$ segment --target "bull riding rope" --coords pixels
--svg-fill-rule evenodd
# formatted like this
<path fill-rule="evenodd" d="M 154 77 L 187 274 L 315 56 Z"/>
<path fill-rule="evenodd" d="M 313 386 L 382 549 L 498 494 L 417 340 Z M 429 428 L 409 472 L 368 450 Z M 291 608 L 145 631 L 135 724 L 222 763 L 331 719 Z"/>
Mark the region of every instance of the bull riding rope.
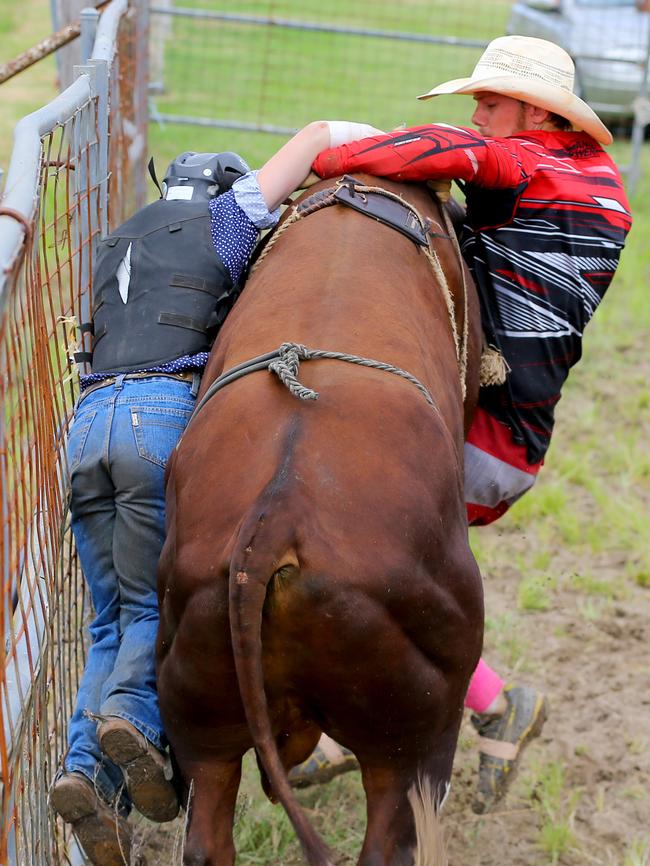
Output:
<path fill-rule="evenodd" d="M 211 397 L 225 386 L 249 373 L 266 369 L 276 375 L 292 395 L 302 400 L 317 400 L 319 393 L 303 385 L 296 378 L 302 360 L 329 359 L 348 362 L 394 374 L 413 384 L 422 394 L 429 405 L 439 414 L 439 410 L 429 391 L 416 377 L 404 370 L 388 363 L 345 353 L 309 348 L 299 343 L 285 342 L 277 350 L 255 357 L 228 370 L 212 382 L 192 413 L 191 421 Z M 429 262 L 445 299 L 459 366 L 462 400 L 466 398 L 466 379 L 468 344 L 468 297 L 463 259 L 451 218 L 443 204 L 439 202 L 446 229 L 455 249 L 461 271 L 464 307 L 462 337 L 458 333 L 453 295 L 436 252 L 429 238 L 423 251 Z M 344 178 L 333 188 L 318 191 L 293 208 L 288 217 L 273 234 L 251 269 L 251 275 L 287 228 L 299 219 L 338 202 L 335 193 L 342 184 L 354 179 Z M 481 384 L 499 384 L 505 381 L 507 366 L 499 351 L 493 347 L 483 346 L 480 370 Z M 430 222 L 422 217 L 415 207 L 397 195 L 380 187 L 370 187 L 354 182 L 354 190 L 362 195 L 374 193 L 396 201 L 415 216 L 426 235 L 430 236 Z"/>
<path fill-rule="evenodd" d="M 216 392 L 237 379 L 250 373 L 265 369 L 276 374 L 292 395 L 302 400 L 317 400 L 319 393 L 301 384 L 296 378 L 301 360 L 329 359 L 345 361 L 370 368 L 375 368 L 399 376 L 414 385 L 423 395 L 428 404 L 439 414 L 439 410 L 427 388 L 414 376 L 406 371 L 387 363 L 364 357 L 338 352 L 315 349 L 311 349 L 299 343 L 285 342 L 277 350 L 256 357 L 228 370 L 211 383 L 206 392 L 194 408 L 192 419 Z"/>

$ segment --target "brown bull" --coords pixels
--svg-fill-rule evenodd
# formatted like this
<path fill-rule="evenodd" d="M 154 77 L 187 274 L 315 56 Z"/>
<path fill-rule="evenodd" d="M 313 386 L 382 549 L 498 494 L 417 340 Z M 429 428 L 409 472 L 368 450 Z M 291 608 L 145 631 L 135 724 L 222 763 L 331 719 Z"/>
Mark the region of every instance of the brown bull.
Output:
<path fill-rule="evenodd" d="M 231 866 L 235 856 L 232 827 L 243 754 L 254 745 L 265 771 L 264 785 L 287 809 L 310 866 L 331 864 L 329 853 L 298 807 L 284 771 L 307 757 L 324 731 L 357 754 L 368 804 L 367 832 L 359 860 L 360 866 L 406 866 L 413 863 L 416 835 L 415 811 L 431 822 L 449 781 L 467 684 L 480 655 L 483 621 L 481 580 L 469 546 L 463 494 L 463 428 L 477 392 L 478 316 L 475 296 L 437 204 L 425 188 L 381 182 L 383 188 L 397 192 L 431 220 L 431 239 L 455 302 L 456 340 L 447 295 L 423 249 L 396 231 L 340 205 L 318 210 L 287 228 L 260 263 L 221 332 L 205 374 L 202 390 L 224 372 L 287 341 L 386 362 L 416 377 L 433 399 L 433 407 L 415 383 L 380 369 L 326 359 L 305 361 L 298 372 L 301 383 L 319 392 L 319 400 L 300 402 L 270 372 L 252 372 L 216 392 L 195 414 L 175 454 L 168 483 L 168 534 L 160 569 L 159 694 L 164 723 L 184 785 L 193 789 L 184 863 L 194 866 Z M 468 330 L 466 407 L 462 398 L 463 335 Z M 468 286 L 469 329 L 464 329 L 464 285 Z M 420 821 L 416 843 L 424 845 Z"/>

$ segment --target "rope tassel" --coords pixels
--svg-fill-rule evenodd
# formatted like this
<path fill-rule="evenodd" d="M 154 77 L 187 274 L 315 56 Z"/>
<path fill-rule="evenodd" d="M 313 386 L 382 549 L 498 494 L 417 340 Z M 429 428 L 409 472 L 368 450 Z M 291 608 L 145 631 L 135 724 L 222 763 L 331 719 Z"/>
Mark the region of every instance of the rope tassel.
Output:
<path fill-rule="evenodd" d="M 480 361 L 480 386 L 500 385 L 505 383 L 507 374 L 510 372 L 510 368 L 500 351 L 495 346 L 484 345 Z"/>

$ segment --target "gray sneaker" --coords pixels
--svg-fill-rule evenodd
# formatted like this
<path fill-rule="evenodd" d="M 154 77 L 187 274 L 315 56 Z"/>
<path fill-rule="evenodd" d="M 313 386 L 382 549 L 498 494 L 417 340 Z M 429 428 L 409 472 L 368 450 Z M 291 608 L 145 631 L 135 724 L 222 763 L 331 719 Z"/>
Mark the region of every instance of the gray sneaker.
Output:
<path fill-rule="evenodd" d="M 340 745 L 323 733 L 318 743 L 310 755 L 305 761 L 291 769 L 288 774 L 289 781 L 292 787 L 303 788 L 327 782 L 336 776 L 349 771 L 359 769 L 359 764 L 354 754 L 349 750 Z"/>
<path fill-rule="evenodd" d="M 474 813 L 481 814 L 490 811 L 503 797 L 517 772 L 522 752 L 532 739 L 540 734 L 548 713 L 547 702 L 543 694 L 532 687 L 525 686 L 511 687 L 503 690 L 509 707 L 503 716 L 497 717 L 474 714 L 470 719 L 479 734 L 479 776 L 476 794 L 472 806 Z"/>
<path fill-rule="evenodd" d="M 131 864 L 131 830 L 125 819 L 102 799 L 91 782 L 81 773 L 74 772 L 61 774 L 55 781 L 50 791 L 50 804 L 54 811 L 70 824 L 89 861 L 95 866 L 120 866 L 120 864 Z M 137 862 L 142 866 L 146 865 L 141 857 Z"/>
<path fill-rule="evenodd" d="M 170 760 L 151 743 L 129 722 L 119 717 L 108 717 L 98 725 L 97 734 L 101 750 L 112 762 L 121 768 L 124 775 L 128 792 L 134 806 L 140 813 L 152 821 L 160 823 L 173 820 L 179 812 L 179 802 L 172 782 L 173 774 Z"/>

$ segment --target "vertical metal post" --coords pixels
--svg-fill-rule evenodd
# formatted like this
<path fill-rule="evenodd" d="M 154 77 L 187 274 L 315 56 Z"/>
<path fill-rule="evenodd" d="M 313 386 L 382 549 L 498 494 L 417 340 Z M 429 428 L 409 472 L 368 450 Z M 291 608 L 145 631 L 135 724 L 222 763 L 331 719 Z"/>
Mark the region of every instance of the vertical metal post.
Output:
<path fill-rule="evenodd" d="M 82 65 L 86 63 L 92 54 L 99 16 L 99 12 L 94 8 L 90 7 L 85 7 L 80 14 L 80 21 L 81 31 L 80 35 L 81 55 L 81 59 Z"/>
<path fill-rule="evenodd" d="M 631 138 L 632 150 L 628 175 L 628 191 L 631 197 L 636 189 L 641 174 L 640 161 L 642 147 L 646 128 L 650 122 L 650 37 L 647 47 L 643 82 L 639 93 L 634 102 L 634 121 Z"/>
<path fill-rule="evenodd" d="M 52 32 L 57 32 L 61 28 L 59 11 L 58 4 L 58 0 L 50 0 L 50 4 L 52 27 Z"/>
<path fill-rule="evenodd" d="M 88 64 L 95 69 L 95 83 L 97 94 L 97 123 L 98 145 L 97 163 L 99 203 L 99 221 L 100 237 L 105 237 L 109 232 L 108 219 L 108 162 L 109 140 L 109 105 L 108 101 L 109 79 L 109 66 L 107 61 L 91 59 Z"/>
<path fill-rule="evenodd" d="M 165 93 L 165 69 L 164 60 L 166 44 L 172 32 L 172 16 L 166 12 L 171 9 L 173 4 L 172 0 L 156 0 L 156 12 L 150 14 L 150 80 L 148 86 L 150 93 Z"/>
<path fill-rule="evenodd" d="M 92 235 L 92 225 L 88 215 L 88 204 L 86 199 L 98 179 L 96 175 L 96 159 L 89 159 L 89 167 L 83 152 L 84 145 L 89 146 L 89 142 L 95 140 L 95 129 L 90 127 L 90 119 L 95 119 L 92 107 L 86 106 L 74 116 L 72 123 L 72 159 L 75 164 L 74 179 L 75 203 L 73 226 L 76 236 L 75 243 L 79 260 L 80 322 L 89 322 L 91 317 L 91 298 L 90 291 L 91 277 L 89 261 L 90 257 L 90 239 Z M 97 67 L 92 65 L 74 67 L 75 76 L 85 73 L 89 76 L 91 96 L 96 97 L 96 81 Z"/>
<path fill-rule="evenodd" d="M 55 33 L 61 28 L 59 9 L 59 0 L 50 0 L 51 17 L 52 25 L 52 32 Z M 60 51 L 56 51 L 55 56 L 57 75 L 57 80 L 58 86 L 60 86 L 62 70 L 62 60 L 60 55 Z"/>

